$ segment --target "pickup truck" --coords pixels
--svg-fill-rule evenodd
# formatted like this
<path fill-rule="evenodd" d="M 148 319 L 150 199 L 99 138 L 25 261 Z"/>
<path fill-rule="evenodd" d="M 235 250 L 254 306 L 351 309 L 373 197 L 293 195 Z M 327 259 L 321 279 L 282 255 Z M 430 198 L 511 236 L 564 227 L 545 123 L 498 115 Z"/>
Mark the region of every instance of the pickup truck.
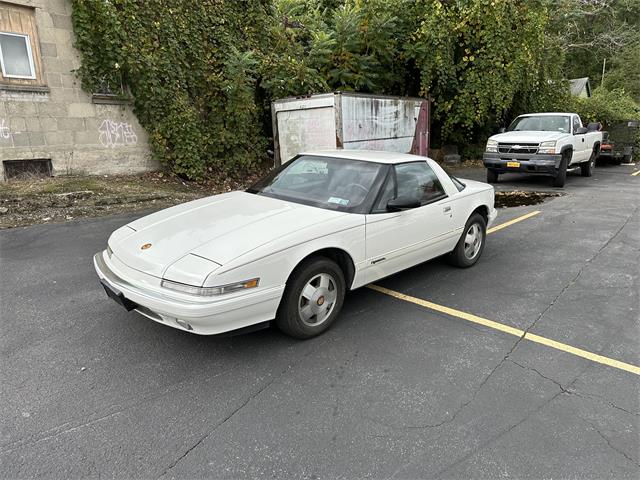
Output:
<path fill-rule="evenodd" d="M 602 132 L 585 128 L 578 114 L 574 113 L 537 113 L 522 115 L 516 118 L 506 130 L 488 139 L 483 159 L 484 165 L 487 169 L 487 182 L 496 183 L 501 173 L 514 172 L 551 176 L 555 187 L 563 187 L 566 180 L 567 169 L 580 166 L 582 176 L 591 177 L 602 141 Z"/>

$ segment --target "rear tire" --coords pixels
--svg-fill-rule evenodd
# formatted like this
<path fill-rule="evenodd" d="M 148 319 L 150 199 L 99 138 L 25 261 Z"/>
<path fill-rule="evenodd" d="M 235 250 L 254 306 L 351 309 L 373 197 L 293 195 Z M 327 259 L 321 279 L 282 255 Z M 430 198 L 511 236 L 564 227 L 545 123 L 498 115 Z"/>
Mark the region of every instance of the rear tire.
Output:
<path fill-rule="evenodd" d="M 569 154 L 563 154 L 561 162 L 557 172 L 553 179 L 552 184 L 555 187 L 561 188 L 564 187 L 566 181 L 567 169 L 569 161 Z"/>
<path fill-rule="evenodd" d="M 581 164 L 580 163 L 581 172 L 581 176 L 586 177 L 591 177 L 593 174 L 593 170 L 595 167 L 595 160 L 596 156 L 595 151 L 594 151 L 588 161 Z"/>
<path fill-rule="evenodd" d="M 462 268 L 466 268 L 470 267 L 476 263 L 480 257 L 484 248 L 486 236 L 486 222 L 483 216 L 478 213 L 473 213 L 467 221 L 464 228 L 462 235 L 453 251 L 449 255 L 448 260 L 453 265 Z"/>
<path fill-rule="evenodd" d="M 497 183 L 498 181 L 499 175 L 495 170 L 491 169 L 487 169 L 487 183 Z"/>
<path fill-rule="evenodd" d="M 346 285 L 343 272 L 337 264 L 328 258 L 318 256 L 310 258 L 299 265 L 290 276 L 277 312 L 276 323 L 279 329 L 284 333 L 297 339 L 306 339 L 319 335 L 329 328 L 341 310 L 343 303 L 346 289 Z"/>

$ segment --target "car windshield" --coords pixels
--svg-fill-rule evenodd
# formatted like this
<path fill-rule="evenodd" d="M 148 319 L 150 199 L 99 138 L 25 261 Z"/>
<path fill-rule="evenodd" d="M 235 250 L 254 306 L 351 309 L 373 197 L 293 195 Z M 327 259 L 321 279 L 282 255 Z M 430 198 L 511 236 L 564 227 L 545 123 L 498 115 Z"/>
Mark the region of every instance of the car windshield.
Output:
<path fill-rule="evenodd" d="M 384 165 L 372 162 L 320 156 L 304 155 L 295 159 L 270 173 L 250 188 L 248 192 L 328 209 L 349 212 L 358 211 L 368 197 L 376 181 L 381 175 Z"/>
<path fill-rule="evenodd" d="M 569 116 L 555 115 L 543 116 L 524 116 L 516 118 L 511 124 L 508 129 L 508 131 L 555 131 L 565 133 L 571 133 L 571 124 Z"/>

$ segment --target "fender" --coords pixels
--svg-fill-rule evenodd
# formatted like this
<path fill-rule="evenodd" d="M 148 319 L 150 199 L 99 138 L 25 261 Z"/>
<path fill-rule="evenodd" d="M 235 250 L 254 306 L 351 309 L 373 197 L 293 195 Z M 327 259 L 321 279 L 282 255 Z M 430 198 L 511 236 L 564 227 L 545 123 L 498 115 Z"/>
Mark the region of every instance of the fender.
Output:
<path fill-rule="evenodd" d="M 560 156 L 561 154 L 560 159 L 556 160 L 555 168 L 558 169 L 560 168 L 560 164 L 564 155 L 568 153 L 570 154 L 569 161 L 567 164 L 567 166 L 571 163 L 571 159 L 573 155 L 573 145 L 568 144 L 561 147 Z"/>

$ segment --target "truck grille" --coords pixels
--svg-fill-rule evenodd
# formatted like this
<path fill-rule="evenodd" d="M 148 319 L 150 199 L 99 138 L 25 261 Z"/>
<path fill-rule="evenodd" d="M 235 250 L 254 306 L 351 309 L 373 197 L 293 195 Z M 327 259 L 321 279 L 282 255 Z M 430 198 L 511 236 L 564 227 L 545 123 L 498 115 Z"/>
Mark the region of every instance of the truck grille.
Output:
<path fill-rule="evenodd" d="M 538 150 L 539 144 L 537 143 L 499 143 L 498 147 L 499 153 L 511 153 L 532 154 L 536 154 Z"/>

